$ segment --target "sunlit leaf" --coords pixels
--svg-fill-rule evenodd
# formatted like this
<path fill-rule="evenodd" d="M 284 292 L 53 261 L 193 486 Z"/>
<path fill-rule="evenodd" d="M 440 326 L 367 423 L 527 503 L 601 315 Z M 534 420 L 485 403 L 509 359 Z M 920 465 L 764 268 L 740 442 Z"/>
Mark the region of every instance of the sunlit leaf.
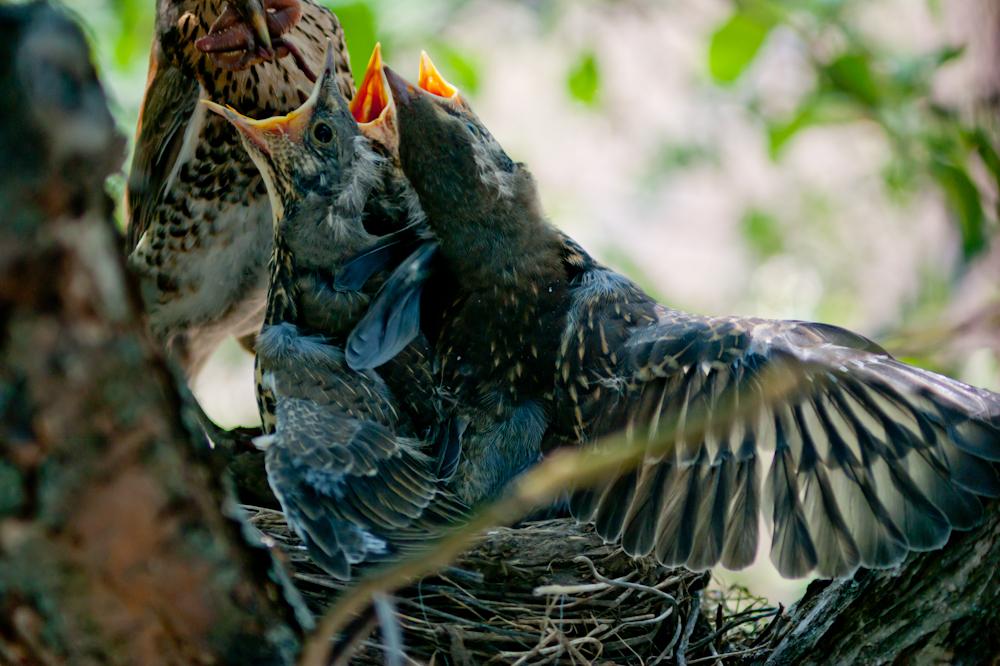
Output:
<path fill-rule="evenodd" d="M 567 90 L 573 99 L 589 106 L 595 106 L 599 100 L 601 82 L 600 77 L 600 72 L 595 54 L 589 50 L 580 55 L 569 71 L 566 81 Z"/>
<path fill-rule="evenodd" d="M 932 173 L 945 196 L 958 224 L 962 240 L 963 255 L 967 259 L 972 257 L 984 248 L 986 243 L 984 228 L 985 218 L 979 192 L 964 167 L 958 165 L 936 160 L 932 167 Z"/>
<path fill-rule="evenodd" d="M 372 51 L 379 38 L 378 31 L 378 18 L 371 3 L 365 2 L 328 2 L 324 2 L 337 16 L 347 36 L 347 43 L 352 72 L 357 82 L 362 77 Z M 389 46 L 383 42 L 383 47 Z"/>
<path fill-rule="evenodd" d="M 815 104 L 811 101 L 802 105 L 790 119 L 784 122 L 773 123 L 768 126 L 768 145 L 770 157 L 776 159 L 790 140 L 803 129 L 816 123 L 816 111 Z"/>
<path fill-rule="evenodd" d="M 718 84 L 729 84 L 735 82 L 743 73 L 754 59 L 775 23 L 775 18 L 767 12 L 739 10 L 735 13 L 712 33 L 708 51 L 708 65 L 711 76 Z"/>
<path fill-rule="evenodd" d="M 113 43 L 113 55 L 115 67 L 126 71 L 137 62 L 145 62 L 145 55 L 148 51 L 153 23 L 155 4 L 144 2 L 140 0 L 116 0 L 112 3 L 115 8 L 118 21 L 118 30 Z"/>

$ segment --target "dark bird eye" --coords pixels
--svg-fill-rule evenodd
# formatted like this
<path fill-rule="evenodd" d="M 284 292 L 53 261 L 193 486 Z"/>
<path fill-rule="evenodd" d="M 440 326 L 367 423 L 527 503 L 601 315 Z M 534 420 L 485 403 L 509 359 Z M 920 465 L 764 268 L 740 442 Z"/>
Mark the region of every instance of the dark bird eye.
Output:
<path fill-rule="evenodd" d="M 315 123 L 312 129 L 313 136 L 318 143 L 325 144 L 329 144 L 333 139 L 334 134 L 332 128 L 326 123 L 322 121 Z"/>

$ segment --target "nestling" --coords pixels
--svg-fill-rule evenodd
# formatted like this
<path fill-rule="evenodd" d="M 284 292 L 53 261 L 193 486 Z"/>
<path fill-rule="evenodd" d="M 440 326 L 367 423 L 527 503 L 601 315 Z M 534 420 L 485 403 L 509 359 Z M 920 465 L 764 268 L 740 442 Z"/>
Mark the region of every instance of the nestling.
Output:
<path fill-rule="evenodd" d="M 409 218 L 407 206 L 377 200 L 398 189 L 381 187 L 394 170 L 362 132 L 336 84 L 336 65 L 332 54 L 308 101 L 287 115 L 257 122 L 217 105 L 209 105 L 239 128 L 247 151 L 261 170 L 271 197 L 274 220 L 274 239 L 266 319 L 257 343 L 258 397 L 266 435 L 257 440 L 266 451 L 267 476 L 291 526 L 302 539 L 315 560 L 334 576 L 349 578 L 354 565 L 388 558 L 424 543 L 463 518 L 466 509 L 439 484 L 429 444 L 419 437 L 412 412 L 426 418 L 431 408 L 412 403 L 406 412 L 381 375 L 371 371 L 355 372 L 346 364 L 343 348 L 348 333 L 368 304 L 368 294 L 336 286 L 333 276 L 346 259 L 376 245 L 371 226 L 395 232 L 423 221 Z M 392 366 L 406 359 L 407 384 L 427 384 L 428 370 L 420 370 L 421 354 L 405 352 Z M 381 63 L 376 52 L 369 70 L 381 82 Z M 363 128 L 378 120 L 391 110 L 384 106 Z M 414 400 L 421 390 L 407 388 L 406 399 Z M 362 101 L 372 92 L 366 77 Z M 375 84 L 387 100 L 387 91 Z"/>
<path fill-rule="evenodd" d="M 440 242 L 440 256 L 454 288 L 448 307 L 423 315 L 440 334 L 433 339 L 439 382 L 456 397 L 455 412 L 471 422 L 463 437 L 454 490 L 471 505 L 493 498 L 522 469 L 558 446 L 587 446 L 620 429 L 653 445 L 676 424 L 677 432 L 668 450 L 651 449 L 643 464 L 596 489 L 573 494 L 570 508 L 579 520 L 592 521 L 601 535 L 635 555 L 654 554 L 662 563 L 704 569 L 719 563 L 734 570 L 751 564 L 757 552 L 759 514 L 772 526 L 771 559 L 784 576 L 847 576 L 858 567 L 885 567 L 899 563 L 908 551 L 938 549 L 953 529 L 968 529 L 982 517 L 981 498 L 1000 495 L 1000 483 L 990 462 L 1000 459 L 1000 396 L 899 362 L 870 340 L 838 327 L 807 322 L 690 315 L 656 303 L 627 278 L 601 265 L 545 220 L 527 167 L 512 161 L 460 97 L 429 94 L 386 69 L 397 108 L 401 163 Z"/>

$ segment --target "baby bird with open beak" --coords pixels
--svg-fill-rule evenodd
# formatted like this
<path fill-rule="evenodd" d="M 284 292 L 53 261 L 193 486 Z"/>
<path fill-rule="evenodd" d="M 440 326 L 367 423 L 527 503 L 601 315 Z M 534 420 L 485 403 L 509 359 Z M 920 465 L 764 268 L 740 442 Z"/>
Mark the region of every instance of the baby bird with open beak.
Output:
<path fill-rule="evenodd" d="M 597 489 L 574 492 L 569 506 L 578 519 L 593 522 L 599 534 L 635 555 L 654 554 L 662 563 L 701 570 L 718 564 L 738 570 L 756 559 L 760 516 L 771 526 L 771 559 L 784 576 L 846 576 L 859 568 L 897 565 L 908 552 L 940 548 L 954 529 L 968 529 L 982 517 L 981 497 L 1000 496 L 1000 483 L 991 462 L 1000 460 L 1000 396 L 900 362 L 871 341 L 839 327 L 809 322 L 692 315 L 658 304 L 626 277 L 601 265 L 544 219 L 533 180 L 524 165 L 513 162 L 458 94 L 433 94 L 386 69 L 397 110 L 400 160 L 440 244 L 440 270 L 449 274 L 447 308 L 423 313 L 440 332 L 432 339 L 437 379 L 454 398 L 453 416 L 467 422 L 452 487 L 463 500 L 473 505 L 497 496 L 518 472 L 558 446 L 587 446 L 604 435 L 624 430 L 627 437 L 652 447 L 636 469 L 614 475 Z M 657 441 L 670 434 L 669 448 Z M 369 367 L 363 357 L 353 367 Z"/>
<path fill-rule="evenodd" d="M 246 149 L 264 176 L 274 213 L 274 239 L 265 325 L 257 339 L 258 399 L 266 434 L 257 440 L 266 451 L 267 477 L 292 527 L 303 540 L 315 560 L 332 575 L 348 579 L 353 565 L 384 559 L 429 540 L 463 516 L 466 509 L 443 489 L 419 419 L 428 419 L 432 408 L 418 403 L 420 392 L 432 382 L 420 351 L 412 345 L 382 373 L 353 371 L 345 361 L 343 348 L 348 332 L 368 304 L 370 295 L 334 284 L 334 275 L 347 259 L 376 246 L 375 228 L 384 233 L 406 231 L 423 220 L 411 217 L 410 203 L 391 200 L 404 186 L 390 183 L 394 172 L 385 145 L 377 149 L 361 130 L 383 127 L 392 108 L 372 98 L 373 94 L 388 102 L 377 51 L 368 72 L 378 79 L 365 82 L 353 111 L 338 90 L 333 54 L 306 103 L 285 116 L 256 121 L 213 103 L 208 106 L 238 127 Z M 397 365 L 406 378 L 404 399 L 394 394 L 383 375 Z M 356 115 L 366 119 L 359 128 Z"/>

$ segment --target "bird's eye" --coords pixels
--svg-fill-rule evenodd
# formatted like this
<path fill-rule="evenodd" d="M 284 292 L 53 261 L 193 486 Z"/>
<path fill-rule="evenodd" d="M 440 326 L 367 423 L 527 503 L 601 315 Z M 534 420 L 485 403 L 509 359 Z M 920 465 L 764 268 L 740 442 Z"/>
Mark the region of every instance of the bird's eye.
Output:
<path fill-rule="evenodd" d="M 313 125 L 312 132 L 314 139 L 321 144 L 328 144 L 333 140 L 334 134 L 330 125 L 323 121 L 319 121 Z"/>

